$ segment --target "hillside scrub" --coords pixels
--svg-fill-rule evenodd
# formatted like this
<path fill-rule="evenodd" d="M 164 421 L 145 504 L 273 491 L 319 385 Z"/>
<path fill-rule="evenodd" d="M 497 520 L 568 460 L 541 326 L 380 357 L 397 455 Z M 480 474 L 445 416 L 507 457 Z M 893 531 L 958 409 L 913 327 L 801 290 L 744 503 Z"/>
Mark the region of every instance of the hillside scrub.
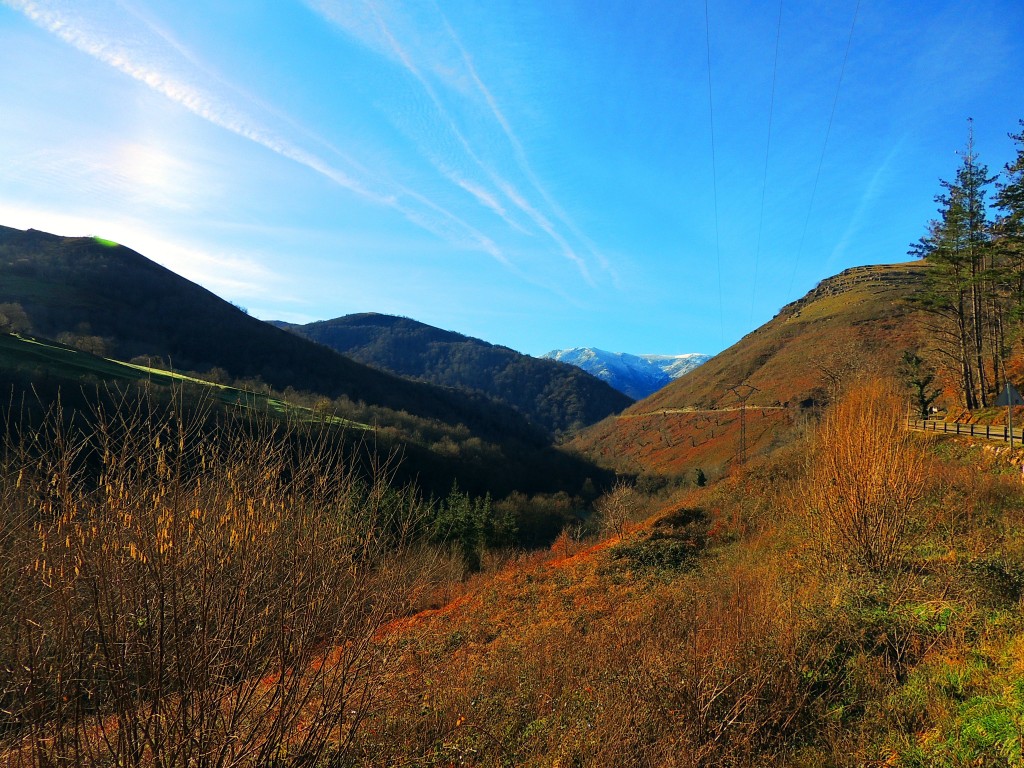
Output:
<path fill-rule="evenodd" d="M 565 559 L 558 545 L 547 562 L 534 558 L 510 566 L 443 613 L 428 618 L 391 639 L 402 662 L 395 688 L 404 693 L 372 711 L 357 742 L 358 764 L 380 766 L 399 764 L 719 766 L 776 764 L 839 688 L 827 671 L 840 638 L 828 631 L 827 593 L 799 583 L 775 549 L 782 537 L 772 521 L 778 510 L 765 507 L 738 508 L 734 503 L 740 483 L 709 493 L 688 491 L 662 506 L 644 530 L 633 530 L 621 544 L 614 530 L 610 540 Z M 780 479 L 776 473 L 744 478 L 758 495 Z"/>
<path fill-rule="evenodd" d="M 430 569 L 430 557 L 414 544 L 426 510 L 412 492 L 392 489 L 387 465 L 366 476 L 321 433 L 251 416 L 227 418 L 211 434 L 202 414 L 128 397 L 114 410 L 93 413 L 88 431 L 77 430 L 57 407 L 37 430 L 6 438 L 0 457 L 0 686 L 0 763 L 11 766 L 161 765 L 172 766 L 305 765 L 345 753 L 391 660 L 374 645 L 374 634 L 403 610 Z"/>
<path fill-rule="evenodd" d="M 387 638 L 399 659 L 394 687 L 402 693 L 371 709 L 355 746 L 357 765 L 706 766 L 1020 766 L 1022 595 L 1024 591 L 1024 490 L 1005 457 L 944 442 L 912 443 L 887 427 L 899 424 L 902 408 L 890 409 L 891 387 L 871 382 L 850 392 L 823 421 L 814 442 L 790 444 L 706 489 L 688 490 L 662 501 L 652 517 L 621 543 L 615 533 L 598 545 L 558 543 L 547 558 L 536 555 L 512 563 L 441 611 L 415 619 Z M 888 474 L 843 476 L 833 456 L 837 484 L 872 503 L 895 498 L 903 522 L 884 529 L 897 534 L 882 552 L 900 553 L 883 568 L 867 568 L 876 551 L 863 550 L 850 562 L 821 546 L 820 531 L 807 528 L 803 495 L 818 471 L 815 462 L 836 419 L 852 419 L 851 409 L 876 430 L 857 454 L 843 447 L 865 467 L 882 460 L 918 474 L 919 483 L 900 495 L 877 489 Z"/>
<path fill-rule="evenodd" d="M 1020 765 L 1024 616 L 1024 492 L 1017 455 L 924 436 L 919 444 L 887 430 L 903 413 L 889 409 L 890 388 L 871 382 L 849 391 L 816 428 L 814 440 L 792 442 L 703 488 L 680 488 L 652 499 L 631 488 L 632 517 L 646 507 L 651 517 L 597 542 L 568 535 L 549 550 L 503 555 L 503 562 L 461 581 L 465 564 L 416 543 L 436 520 L 412 495 L 358 476 L 325 444 L 310 442 L 300 461 L 277 449 L 273 430 L 228 424 L 217 442 L 191 440 L 188 419 L 139 411 L 106 418 L 98 436 L 47 428 L 37 442 L 7 442 L 0 477 L 4 527 L 0 539 L 0 578 L 14 589 L 0 595 L 0 763 L 16 765 L 352 765 L 798 767 Z M 840 446 L 864 468 L 879 460 L 928 472 L 928 483 L 896 497 L 908 502 L 890 566 L 876 569 L 822 546 L 821 531 L 807 524 L 809 487 L 825 466 L 844 493 L 870 501 L 894 497 L 877 489 L 886 472 L 845 474 L 828 431 L 858 419 L 876 429 L 860 448 Z M 77 471 L 82 453 L 102 447 L 102 483 Z M 444 513 L 459 521 L 480 505 L 458 492 Z M 457 585 L 443 601 L 434 600 L 448 588 L 436 578 L 442 568 Z"/>
<path fill-rule="evenodd" d="M 809 467 L 803 489 L 804 517 L 813 539 L 823 557 L 844 566 L 878 572 L 894 570 L 902 564 L 908 545 L 908 531 L 915 506 L 923 495 L 926 475 L 924 451 L 913 435 L 904 429 L 899 416 L 905 403 L 895 385 L 885 381 L 873 380 L 852 387 L 825 415 L 808 452 Z"/>

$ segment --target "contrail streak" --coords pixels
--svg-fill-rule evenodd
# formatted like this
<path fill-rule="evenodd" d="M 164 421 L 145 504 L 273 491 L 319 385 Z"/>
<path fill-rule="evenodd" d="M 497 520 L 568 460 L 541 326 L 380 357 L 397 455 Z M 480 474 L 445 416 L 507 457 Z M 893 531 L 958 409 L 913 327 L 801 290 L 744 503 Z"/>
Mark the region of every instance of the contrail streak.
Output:
<path fill-rule="evenodd" d="M 434 6 L 444 25 L 446 32 L 461 55 L 465 68 L 478 91 L 485 101 L 511 147 L 519 167 L 527 179 L 560 221 L 583 243 L 605 270 L 610 269 L 610 265 L 586 235 L 580 231 L 548 192 L 535 173 L 520 141 L 490 90 L 479 75 L 471 57 L 445 15 L 434 0 Z"/>
<path fill-rule="evenodd" d="M 594 284 L 585 260 L 577 254 L 572 246 L 543 215 L 518 192 L 509 181 L 503 178 L 482 159 L 466 138 L 432 85 L 408 51 L 394 35 L 375 0 L 365 0 L 359 6 L 368 13 L 341 13 L 336 4 L 318 0 L 304 0 L 307 7 L 322 18 L 376 52 L 394 60 L 414 79 L 429 99 L 445 126 L 469 159 L 489 180 L 506 199 L 557 245 L 563 256 L 571 262 L 590 285 Z M 508 225 L 522 232 L 522 228 L 494 196 L 452 171 L 428 152 L 427 159 L 444 178 L 469 194 L 480 204 L 500 217 Z M 495 113 L 503 132 L 514 135 L 491 96 L 489 102 L 491 111 Z M 542 195 L 561 220 L 566 218 L 543 190 Z M 522 166 L 526 155 L 516 139 L 513 146 Z M 540 187 L 535 175 L 530 182 L 535 187 Z M 459 43 L 463 59 L 468 61 L 468 57 Z M 474 73 L 478 86 L 486 89 Z"/>
<path fill-rule="evenodd" d="M 493 241 L 463 220 L 419 194 L 399 185 L 391 193 L 383 194 L 372 190 L 349 174 L 310 152 L 258 125 L 256 121 L 205 92 L 151 65 L 141 62 L 128 49 L 90 33 L 68 16 L 31 0 L 2 0 L 9 6 L 22 13 L 35 24 L 82 52 L 114 68 L 169 99 L 206 121 L 314 171 L 369 202 L 396 210 L 419 227 L 450 241 L 454 238 L 471 247 L 484 251 L 506 266 L 510 262 Z M 200 69 L 195 58 L 165 32 L 124 4 L 119 3 L 123 9 L 137 18 L 181 56 Z M 423 206 L 441 218 L 440 222 L 402 202 L 402 196 Z"/>

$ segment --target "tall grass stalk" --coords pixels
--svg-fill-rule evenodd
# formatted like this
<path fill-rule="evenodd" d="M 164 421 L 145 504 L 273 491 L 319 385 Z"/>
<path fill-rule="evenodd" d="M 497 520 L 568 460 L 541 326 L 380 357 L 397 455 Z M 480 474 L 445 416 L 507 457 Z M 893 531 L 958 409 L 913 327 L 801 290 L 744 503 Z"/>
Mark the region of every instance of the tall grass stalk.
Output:
<path fill-rule="evenodd" d="M 214 416 L 209 407 L 184 407 L 179 397 L 164 405 L 134 394 L 76 421 L 56 407 L 33 430 L 9 430 L 0 455 L 0 703 L 0 762 L 9 766 L 93 765 L 219 766 L 312 764 L 330 754 L 344 754 L 380 688 L 390 662 L 373 641 L 376 632 L 396 615 L 415 586 L 408 559 L 422 507 L 412 491 L 394 491 L 386 462 L 361 473 L 330 432 L 250 415 Z"/>

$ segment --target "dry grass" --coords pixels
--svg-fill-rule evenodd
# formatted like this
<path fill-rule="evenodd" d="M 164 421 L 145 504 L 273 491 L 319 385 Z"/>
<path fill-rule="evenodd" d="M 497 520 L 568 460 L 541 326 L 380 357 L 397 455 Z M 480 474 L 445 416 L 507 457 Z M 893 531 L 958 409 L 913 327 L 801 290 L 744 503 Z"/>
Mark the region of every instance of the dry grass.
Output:
<path fill-rule="evenodd" d="M 373 645 L 374 633 L 400 611 L 417 583 L 411 551 L 420 506 L 412 494 L 390 490 L 386 466 L 367 479 L 320 433 L 253 419 L 227 419 L 210 432 L 208 412 L 157 406 L 144 399 L 122 401 L 114 413 L 96 412 L 87 430 L 75 429 L 57 408 L 41 429 L 5 443 L 0 475 L 0 576 L 5 586 L 0 602 L 0 754 L 5 765 L 62 766 L 138 765 L 183 766 L 302 765 L 345 752 L 375 694 L 375 682 L 390 660 Z"/>
<path fill-rule="evenodd" d="M 805 521 L 821 553 L 826 559 L 846 566 L 876 572 L 892 571 L 901 565 L 909 547 L 908 530 L 915 507 L 923 495 L 927 477 L 924 450 L 911 433 L 903 427 L 900 417 L 905 401 L 895 385 L 884 381 L 874 380 L 853 386 L 826 415 L 808 453 L 809 468 L 803 490 Z"/>
<path fill-rule="evenodd" d="M 887 561 L 869 548 L 840 568 L 821 568 L 821 540 L 799 513 L 815 464 L 807 461 L 808 444 L 795 444 L 706 489 L 689 491 L 667 502 L 644 526 L 590 547 L 567 536 L 543 559 L 522 560 L 468 590 L 452 609 L 426 618 L 391 638 L 403 666 L 394 688 L 405 693 L 371 712 L 356 744 L 361 765 L 592 766 L 796 766 L 927 765 L 919 755 L 950 755 L 961 728 L 977 726 L 978 713 L 996 713 L 1004 737 L 1021 701 L 1005 684 L 1021 666 L 1011 660 L 1014 628 L 1021 626 L 1016 576 L 1024 554 L 1001 529 L 1019 530 L 1021 488 L 991 462 L 979 476 L 975 456 L 936 459 L 926 496 L 918 486 L 902 494 L 875 490 L 862 498 L 909 503 L 885 509 L 909 517 L 891 527 L 892 568 L 867 567 Z M 897 470 L 924 472 L 920 446 L 904 444 L 883 404 L 888 391 L 882 384 L 851 392 L 835 416 L 870 410 L 881 446 L 865 446 L 858 460 L 897 462 L 891 442 L 915 454 Z M 978 654 L 978 636 L 986 638 L 985 700 L 970 707 L 950 701 L 937 678 L 954 674 L 945 660 Z M 969 758 L 939 765 L 972 765 L 993 741 L 974 732 Z M 944 734 L 923 752 L 919 745 L 928 728 Z M 974 509 L 952 514 L 969 495 L 975 498 Z M 857 492 L 859 477 L 838 479 Z M 827 450 L 819 440 L 810 450 Z"/>
<path fill-rule="evenodd" d="M 1024 491 L 1016 456 L 940 441 L 929 444 L 926 487 L 923 448 L 896 431 L 885 385 L 868 383 L 835 406 L 813 441 L 794 443 L 706 488 L 682 490 L 657 502 L 649 519 L 599 541 L 569 532 L 548 551 L 501 555 L 486 570 L 454 585 L 462 570 L 408 541 L 418 513 L 414 499 L 359 480 L 343 461 L 254 460 L 255 456 L 283 457 L 258 429 L 235 432 L 238 443 L 176 443 L 176 428 L 147 431 L 115 457 L 144 457 L 109 475 L 132 477 L 127 494 L 76 482 L 75 439 L 46 440 L 65 447 L 43 465 L 9 445 L 2 488 L 7 512 L 32 524 L 6 527 L 0 540 L 0 575 L 16 589 L 0 599 L 4 685 L 2 736 L 8 761 L 34 765 L 191 764 L 415 766 L 661 766 L 691 768 L 1016 765 L 1024 704 L 1020 635 L 1024 628 Z M 863 516 L 888 538 L 884 548 L 841 546 L 837 528 L 847 515 Z M 829 508 L 813 493 L 830 482 L 848 502 Z M 839 520 L 807 527 L 808 499 Z M 447 583 L 426 584 L 441 567 L 450 571 Z M 306 500 L 328 514 L 306 517 Z M 204 512 L 227 509 L 232 523 Z M 83 529 L 110 519 L 96 536 Z"/>
<path fill-rule="evenodd" d="M 560 542 L 545 562 L 533 559 L 515 563 L 465 596 L 453 610 L 434 615 L 391 638 L 404 670 L 393 686 L 405 694 L 372 712 L 359 738 L 360 764 L 663 766 L 769 765 L 781 762 L 790 741 L 813 720 L 811 679 L 830 657 L 837 640 L 819 629 L 819 616 L 808 609 L 819 597 L 796 584 L 773 552 L 781 534 L 772 527 L 753 529 L 739 509 L 704 510 L 694 503 L 725 500 L 714 493 L 691 492 L 672 500 L 621 544 L 617 536 L 565 559 Z M 758 492 L 779 479 L 767 473 L 755 481 Z M 724 543 L 739 536 L 743 542 L 738 548 Z"/>

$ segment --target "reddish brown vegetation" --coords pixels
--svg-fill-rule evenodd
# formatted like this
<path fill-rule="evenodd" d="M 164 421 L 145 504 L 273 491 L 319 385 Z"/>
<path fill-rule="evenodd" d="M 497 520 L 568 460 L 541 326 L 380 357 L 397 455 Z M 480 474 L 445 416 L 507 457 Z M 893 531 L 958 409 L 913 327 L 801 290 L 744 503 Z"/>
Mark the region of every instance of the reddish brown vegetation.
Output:
<path fill-rule="evenodd" d="M 749 400 L 747 431 L 748 457 L 787 441 L 848 383 L 863 375 L 892 375 L 904 351 L 922 347 L 927 342 L 921 327 L 921 312 L 912 308 L 906 301 L 923 283 L 926 264 L 916 263 L 856 268 L 826 281 L 804 298 L 783 308 L 772 320 L 687 375 L 623 412 L 584 431 L 571 445 L 596 461 L 629 472 L 684 473 L 699 467 L 715 478 L 735 463 L 739 445 L 738 402 L 730 388 L 745 382 L 759 389 Z M 761 408 L 784 407 L 781 411 Z"/>
<path fill-rule="evenodd" d="M 885 386 L 871 384 L 848 395 L 809 441 L 796 441 L 703 489 L 688 489 L 631 511 L 645 522 L 623 521 L 603 543 L 568 534 L 550 550 L 513 556 L 464 582 L 437 582 L 437 553 L 403 545 L 392 524 L 385 548 L 379 521 L 410 519 L 383 486 L 346 485 L 350 476 L 311 470 L 305 485 L 321 515 L 307 516 L 303 494 L 280 496 L 281 484 L 265 485 L 267 463 L 207 461 L 200 486 L 175 471 L 176 442 L 148 432 L 126 456 L 150 457 L 152 468 L 97 494 L 59 490 L 66 474 L 59 461 L 34 474 L 16 450 L 9 451 L 2 496 L 9 511 L 31 514 L 32 525 L 5 529 L 0 564 L 16 589 L 2 606 L 5 656 L 3 747 L 7 761 L 36 765 L 338 765 L 809 766 L 1014 764 L 1014 729 L 1024 715 L 1019 635 L 1024 629 L 1024 489 L 1006 454 L 935 442 L 928 486 L 900 486 L 901 473 L 921 480 L 921 439 L 898 433 Z M 812 489 L 830 484 L 896 515 L 894 557 L 881 568 L 872 548 L 838 558 L 834 527 L 806 526 L 808 509 L 840 519 L 852 508 L 829 509 Z M 209 616 L 197 632 L 176 629 L 174 615 Z M 80 522 L 110 519 L 102 537 L 89 538 Z M 85 643 L 106 631 L 118 654 Z M 102 692 L 102 700 L 82 698 L 83 682 Z M 195 508 L 232 514 L 192 517 Z"/>

